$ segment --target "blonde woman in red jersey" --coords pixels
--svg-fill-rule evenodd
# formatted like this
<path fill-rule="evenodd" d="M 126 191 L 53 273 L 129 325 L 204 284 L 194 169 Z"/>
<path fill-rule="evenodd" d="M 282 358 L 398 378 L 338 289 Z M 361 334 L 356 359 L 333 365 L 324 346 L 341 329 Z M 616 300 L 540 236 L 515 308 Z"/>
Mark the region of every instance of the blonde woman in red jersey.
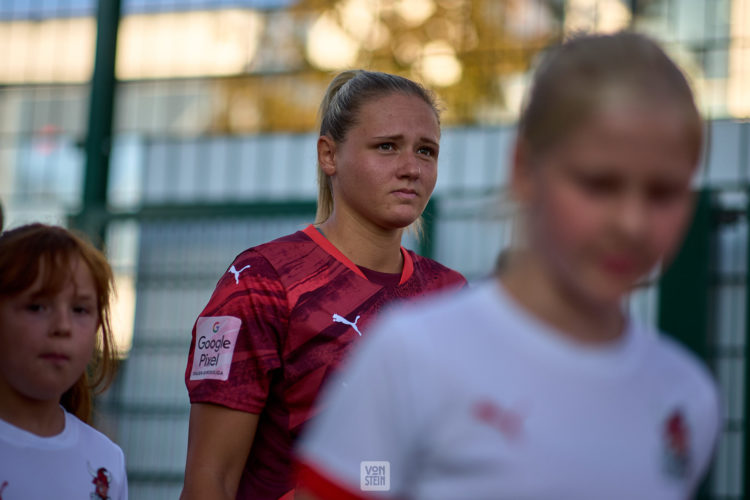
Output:
<path fill-rule="evenodd" d="M 436 183 L 440 135 L 439 115 L 432 95 L 417 83 L 394 75 L 359 70 L 341 73 L 331 83 L 321 106 L 321 130 L 317 143 L 319 186 L 317 222 L 298 232 L 250 249 L 239 255 L 221 278 L 212 297 L 195 324 L 186 372 L 186 382 L 192 403 L 183 499 L 277 499 L 293 492 L 292 448 L 306 420 L 321 386 L 356 341 L 367 334 L 367 327 L 374 315 L 392 301 L 414 297 L 436 289 L 465 284 L 465 279 L 458 273 L 400 246 L 404 229 L 418 222 Z"/>

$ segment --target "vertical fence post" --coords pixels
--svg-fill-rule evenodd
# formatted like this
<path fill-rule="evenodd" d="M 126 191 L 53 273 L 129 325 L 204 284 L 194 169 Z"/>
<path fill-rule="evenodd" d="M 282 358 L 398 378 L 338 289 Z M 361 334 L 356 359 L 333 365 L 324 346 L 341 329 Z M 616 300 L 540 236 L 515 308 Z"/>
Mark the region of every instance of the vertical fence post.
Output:
<path fill-rule="evenodd" d="M 711 190 L 705 187 L 698 193 L 693 218 L 680 250 L 661 278 L 658 289 L 658 325 L 660 330 L 677 339 L 709 365 L 709 297 L 711 281 L 711 266 L 713 223 L 713 203 Z M 708 480 L 704 482 L 698 493 L 698 499 L 709 499 Z"/>
<path fill-rule="evenodd" d="M 425 257 L 434 258 L 435 233 L 436 219 L 438 216 L 438 200 L 433 196 L 428 202 L 422 215 L 423 222 L 422 233 L 419 243 L 419 254 Z"/>
<path fill-rule="evenodd" d="M 743 424 L 742 429 L 743 435 L 741 460 L 742 482 L 743 500 L 750 500 L 750 474 L 747 472 L 750 467 L 750 312 L 750 269 L 750 237 L 746 243 L 745 298 L 745 320 L 744 353 L 744 395 Z M 750 189 L 746 189 L 745 225 L 750 225 Z"/>
<path fill-rule="evenodd" d="M 683 343 L 702 359 L 708 362 L 708 333 L 711 243 L 712 235 L 712 196 L 710 190 L 702 189 L 697 195 L 697 201 L 693 218 L 680 250 L 661 278 L 658 290 L 659 309 L 658 314 L 658 325 L 660 329 Z"/>
<path fill-rule="evenodd" d="M 97 17 L 97 32 L 94 68 L 90 91 L 89 112 L 85 150 L 86 157 L 83 192 L 82 211 L 74 217 L 73 224 L 88 234 L 92 241 L 98 245 L 103 245 L 106 219 L 109 164 L 112 141 L 112 126 L 114 111 L 114 98 L 116 82 L 115 67 L 117 39 L 121 5 L 121 0 L 98 0 Z"/>

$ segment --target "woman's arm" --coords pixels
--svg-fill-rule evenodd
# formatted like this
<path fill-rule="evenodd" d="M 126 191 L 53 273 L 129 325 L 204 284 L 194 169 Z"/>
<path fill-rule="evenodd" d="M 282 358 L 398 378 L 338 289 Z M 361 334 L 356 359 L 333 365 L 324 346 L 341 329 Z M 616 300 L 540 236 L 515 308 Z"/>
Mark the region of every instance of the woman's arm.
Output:
<path fill-rule="evenodd" d="M 205 499 L 222 499 L 233 500 L 253 442 L 259 418 L 258 414 L 244 412 L 217 405 L 196 403 L 191 405 L 189 424 L 188 445 L 184 485 L 180 500 Z"/>

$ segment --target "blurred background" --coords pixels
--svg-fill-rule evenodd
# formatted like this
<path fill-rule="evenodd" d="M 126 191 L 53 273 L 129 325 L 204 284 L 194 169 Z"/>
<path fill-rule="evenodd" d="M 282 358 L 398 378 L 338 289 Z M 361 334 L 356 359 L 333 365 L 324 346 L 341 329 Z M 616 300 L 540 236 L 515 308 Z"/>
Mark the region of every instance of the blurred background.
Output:
<path fill-rule="evenodd" d="M 629 28 L 655 36 L 687 72 L 707 121 L 709 138 L 696 187 L 700 202 L 683 251 L 662 279 L 646 282 L 629 300 L 634 316 L 672 331 L 709 364 L 722 385 L 724 426 L 712 473 L 701 493 L 701 498 L 750 500 L 748 409 L 748 269 L 747 230 L 750 171 L 750 0 L 0 0 L 0 202 L 4 206 L 6 228 L 34 221 L 57 223 L 85 231 L 105 250 L 116 271 L 118 290 L 115 325 L 123 364 L 113 387 L 97 401 L 96 424 L 122 446 L 127 456 L 131 499 L 177 499 L 183 479 L 189 405 L 183 379 L 192 324 L 233 257 L 245 248 L 306 226 L 314 218 L 316 189 L 315 141 L 316 111 L 329 79 L 339 70 L 358 67 L 399 73 L 434 88 L 444 108 L 439 180 L 426 214 L 426 238 L 405 245 L 460 271 L 473 281 L 489 274 L 499 251 L 513 241 L 512 207 L 504 193 L 510 144 L 522 96 L 539 52 L 577 31 L 606 32 Z"/>

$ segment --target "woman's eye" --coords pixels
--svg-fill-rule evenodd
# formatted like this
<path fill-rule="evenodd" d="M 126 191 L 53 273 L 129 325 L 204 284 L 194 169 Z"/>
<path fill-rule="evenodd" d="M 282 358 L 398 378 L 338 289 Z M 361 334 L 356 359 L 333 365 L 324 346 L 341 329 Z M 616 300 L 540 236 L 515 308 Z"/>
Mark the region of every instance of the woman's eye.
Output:
<path fill-rule="evenodd" d="M 377 145 L 377 148 L 384 151 L 391 151 L 395 149 L 395 145 L 392 143 L 382 143 Z"/>
<path fill-rule="evenodd" d="M 418 154 L 424 155 L 426 156 L 433 157 L 437 155 L 437 151 L 434 148 L 426 146 L 425 146 L 418 148 Z"/>
<path fill-rule="evenodd" d="M 30 303 L 25 306 L 25 310 L 32 312 L 39 312 L 43 311 L 44 307 L 42 304 L 36 303 Z"/>

